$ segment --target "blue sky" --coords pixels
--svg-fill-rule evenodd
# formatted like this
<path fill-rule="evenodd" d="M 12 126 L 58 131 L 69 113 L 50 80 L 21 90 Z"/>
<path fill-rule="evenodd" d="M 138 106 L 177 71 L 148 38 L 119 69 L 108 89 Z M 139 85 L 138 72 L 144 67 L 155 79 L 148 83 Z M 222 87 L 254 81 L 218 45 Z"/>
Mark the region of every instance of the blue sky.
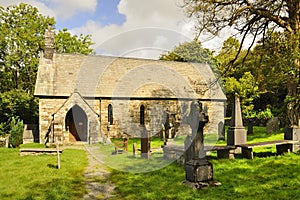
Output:
<path fill-rule="evenodd" d="M 26 3 L 37 7 L 41 14 L 55 17 L 56 23 L 56 31 L 66 27 L 72 34 L 90 34 L 95 45 L 93 47 L 98 54 L 114 55 L 127 57 L 158 58 L 160 54 L 164 53 L 171 50 L 180 43 L 193 40 L 194 34 L 195 21 L 188 18 L 181 7 L 183 0 L 1 0 L 0 5 L 5 6 L 12 4 Z M 220 34 L 224 37 L 216 38 L 209 40 L 204 36 L 200 38 L 203 46 L 212 50 L 217 50 L 222 44 L 224 39 L 226 39 L 228 34 Z"/>
<path fill-rule="evenodd" d="M 114 24 L 119 25 L 120 25 L 125 22 L 126 18 L 126 16 L 122 14 L 119 13 L 117 7 L 119 3 L 120 0 L 101 0 L 97 2 L 96 10 L 93 12 L 86 12 L 82 13 L 82 12 L 75 13 L 75 15 L 70 18 L 65 20 L 65 19 L 58 18 L 56 19 L 57 23 L 56 28 L 59 29 L 65 28 L 72 29 L 78 27 L 84 26 L 87 20 L 94 20 L 100 23 L 105 26 L 106 25 Z M 53 8 L 53 6 L 49 1 L 45 4 Z"/>

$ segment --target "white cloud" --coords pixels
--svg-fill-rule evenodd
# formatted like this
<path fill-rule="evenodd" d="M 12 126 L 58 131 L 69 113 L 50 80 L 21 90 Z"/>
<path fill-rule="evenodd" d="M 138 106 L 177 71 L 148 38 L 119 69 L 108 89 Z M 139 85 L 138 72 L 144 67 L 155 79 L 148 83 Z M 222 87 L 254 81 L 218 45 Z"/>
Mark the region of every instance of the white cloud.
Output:
<path fill-rule="evenodd" d="M 183 9 L 179 6 L 181 1 L 179 0 L 127 0 L 121 0 L 118 6 L 119 13 L 125 15 L 126 21 L 121 25 L 111 25 L 103 26 L 99 23 L 94 21 L 89 21 L 85 26 L 73 29 L 72 32 L 77 34 L 81 33 L 88 34 L 92 34 L 94 43 L 95 41 L 96 43 L 95 47 L 98 53 L 103 53 L 121 56 L 148 57 L 157 58 L 161 53 L 172 49 L 181 42 L 193 39 L 194 26 L 192 21 L 187 19 Z"/>
<path fill-rule="evenodd" d="M 91 34 L 92 38 L 95 43 L 94 47 L 99 54 L 106 54 L 122 56 L 157 58 L 160 54 L 172 49 L 181 42 L 192 40 L 194 36 L 194 21 L 185 16 L 184 9 L 180 7 L 182 0 L 120 0 L 118 7 L 119 14 L 123 14 L 126 19 L 124 23 L 120 25 L 113 24 L 103 25 L 101 21 L 89 20 L 84 26 L 71 29 L 71 32 L 77 34 Z M 61 21 L 70 18 L 79 12 L 95 12 L 97 5 L 97 0 L 40 0 L 6 0 L 0 1 L 0 5 L 6 6 L 13 3 L 17 4 L 21 2 L 27 3 L 37 7 L 42 14 L 55 17 L 56 21 Z M 215 49 L 219 48 L 222 44 L 223 39 L 216 39 L 204 42 L 203 46 L 208 48 Z"/>
<path fill-rule="evenodd" d="M 97 6 L 97 0 L 44 0 L 2 0 L 1 2 L 0 0 L 0 5 L 5 6 L 11 5 L 14 4 L 16 5 L 22 2 L 37 7 L 40 13 L 47 16 L 58 18 L 62 20 L 64 20 L 68 19 L 72 17 L 76 14 L 80 12 L 93 12 L 96 10 Z M 50 7 L 46 5 L 51 5 L 51 7 Z"/>
<path fill-rule="evenodd" d="M 81 12 L 93 12 L 96 10 L 97 4 L 97 0 L 54 0 L 50 0 L 51 2 L 52 4 L 53 2 L 55 12 L 56 12 L 58 17 L 60 17 L 64 20 L 68 19 L 75 15 L 76 13 Z"/>

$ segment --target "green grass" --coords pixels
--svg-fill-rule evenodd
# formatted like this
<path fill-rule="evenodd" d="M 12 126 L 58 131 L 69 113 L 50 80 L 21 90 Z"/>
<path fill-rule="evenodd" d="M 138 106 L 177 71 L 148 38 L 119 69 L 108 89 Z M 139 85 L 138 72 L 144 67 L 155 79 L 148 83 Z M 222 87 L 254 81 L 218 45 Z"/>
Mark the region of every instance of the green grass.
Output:
<path fill-rule="evenodd" d="M 165 143 L 158 137 L 152 137 L 151 139 L 150 137 L 151 148 L 161 148 L 161 146 Z M 141 144 L 141 139 L 139 138 L 130 138 L 128 141 L 128 148 L 129 146 L 128 151 L 131 152 L 132 152 L 132 148 L 134 142 L 135 144 L 136 142 L 137 148 L 140 148 Z M 120 141 L 123 141 L 123 139 L 119 138 L 114 138 L 113 140 L 112 138 L 112 143 Z"/>
<path fill-rule="evenodd" d="M 25 144 L 21 144 L 20 147 L 21 148 L 44 148 L 47 146 L 45 144 L 35 143 L 29 143 Z"/>
<path fill-rule="evenodd" d="M 69 199 L 79 199 L 85 194 L 86 190 L 83 174 L 84 169 L 87 165 L 86 153 L 81 150 L 76 150 L 66 149 L 61 155 L 61 169 L 57 170 L 57 157 L 51 155 L 29 156 L 19 156 L 19 149 L 12 149 L 0 148 L 0 199 Z"/>
<path fill-rule="evenodd" d="M 145 173 L 137 173 L 127 172 L 125 167 L 116 169 L 111 169 L 111 180 L 116 186 L 116 196 L 112 199 L 255 199 L 300 199 L 300 164 L 300 155 L 293 153 L 280 156 L 274 156 L 276 149 L 275 147 L 267 147 L 263 148 L 254 148 L 255 155 L 254 160 L 242 159 L 238 155 L 235 160 L 221 159 L 217 159 L 214 154 L 208 157 L 213 164 L 214 170 L 214 179 L 221 182 L 222 186 L 208 188 L 204 190 L 194 190 L 186 186 L 182 183 L 185 179 L 185 174 L 184 167 L 175 163 L 169 164 L 159 169 Z M 247 143 L 277 140 L 283 140 L 283 132 L 266 135 L 264 127 L 254 127 L 254 135 L 248 135 Z M 125 166 L 131 168 L 145 167 L 147 162 L 149 166 L 157 164 L 159 157 L 151 158 L 152 161 L 145 161 L 141 164 L 133 160 L 142 160 L 125 154 L 115 156 L 116 160 L 112 160 L 117 163 L 119 158 L 119 166 L 122 162 L 126 162 Z M 180 143 L 184 141 L 183 137 L 175 138 L 175 142 Z M 216 144 L 226 144 L 226 141 L 220 141 Z"/>
<path fill-rule="evenodd" d="M 185 178 L 184 168 L 174 163 L 160 170 L 147 173 L 134 174 L 112 170 L 111 179 L 117 187 L 116 189 L 117 193 L 114 199 L 255 199 L 300 199 L 300 177 L 299 168 L 300 155 L 291 154 L 289 155 L 275 157 L 257 158 L 253 160 L 242 159 L 228 160 L 224 159 L 216 160 L 211 160 L 214 167 L 214 179 L 223 183 L 218 187 L 213 187 L 202 190 L 194 190 L 186 186 L 182 183 Z"/>

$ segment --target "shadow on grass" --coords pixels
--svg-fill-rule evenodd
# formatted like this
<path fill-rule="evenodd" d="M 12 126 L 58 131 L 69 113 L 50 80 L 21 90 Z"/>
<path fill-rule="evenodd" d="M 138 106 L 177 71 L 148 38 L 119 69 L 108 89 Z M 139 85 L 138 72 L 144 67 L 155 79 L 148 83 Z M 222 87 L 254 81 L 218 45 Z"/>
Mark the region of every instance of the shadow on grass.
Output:
<path fill-rule="evenodd" d="M 58 169 L 58 165 L 51 164 L 47 164 L 48 167 L 51 168 Z"/>
<path fill-rule="evenodd" d="M 254 157 L 262 158 L 266 157 L 277 156 L 277 153 L 271 152 L 255 152 L 253 153 Z"/>

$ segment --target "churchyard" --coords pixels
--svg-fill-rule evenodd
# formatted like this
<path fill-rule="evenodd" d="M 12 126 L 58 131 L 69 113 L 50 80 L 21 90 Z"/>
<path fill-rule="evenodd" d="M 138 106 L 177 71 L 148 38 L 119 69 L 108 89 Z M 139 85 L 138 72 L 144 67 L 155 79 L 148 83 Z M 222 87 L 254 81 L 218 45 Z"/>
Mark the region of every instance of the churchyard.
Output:
<path fill-rule="evenodd" d="M 184 167 L 174 162 L 151 172 L 151 168 L 159 163 L 165 162 L 162 151 L 153 151 L 149 160 L 140 157 L 140 151 L 134 158 L 132 146 L 136 142 L 139 149 L 140 140 L 134 139 L 129 139 L 128 152 L 123 154 L 111 155 L 114 150 L 114 145 L 94 144 L 102 155 L 109 155 L 110 160 L 105 160 L 103 167 L 110 166 L 120 166 L 119 169 L 107 168 L 111 174 L 109 180 L 114 184 L 115 188 L 111 199 L 253 199 L 254 195 L 256 199 L 300 199 L 300 179 L 299 168 L 300 156 L 299 152 L 281 155 L 277 155 L 275 146 L 254 148 L 254 160 L 244 159 L 240 155 L 236 155 L 234 159 L 218 159 L 215 151 L 207 155 L 208 160 L 214 165 L 214 179 L 218 181 L 223 185 L 199 190 L 195 190 L 183 184 L 185 177 Z M 88 164 L 87 155 L 84 150 L 76 149 L 65 149 L 61 155 L 61 169 L 57 170 L 57 156 L 50 155 L 28 156 L 20 156 L 19 149 L 0 148 L 1 159 L 0 184 L 0 199 L 80 199 L 87 193 L 86 184 L 83 174 Z M 247 143 L 253 143 L 280 140 L 284 137 L 283 130 L 272 134 L 266 134 L 266 127 L 254 127 L 253 133 L 247 136 Z M 164 143 L 158 138 L 151 138 L 151 149 L 157 149 Z M 128 172 L 128 169 L 135 170 L 148 168 L 150 172 L 144 173 L 136 173 Z M 21 147 L 45 147 L 40 144 L 26 144 Z M 93 180 L 99 182 L 106 182 L 106 178 L 98 177 Z M 175 143 L 180 143 L 184 141 L 183 137 L 174 138 Z M 227 141 L 218 141 L 216 145 L 225 145 Z"/>

